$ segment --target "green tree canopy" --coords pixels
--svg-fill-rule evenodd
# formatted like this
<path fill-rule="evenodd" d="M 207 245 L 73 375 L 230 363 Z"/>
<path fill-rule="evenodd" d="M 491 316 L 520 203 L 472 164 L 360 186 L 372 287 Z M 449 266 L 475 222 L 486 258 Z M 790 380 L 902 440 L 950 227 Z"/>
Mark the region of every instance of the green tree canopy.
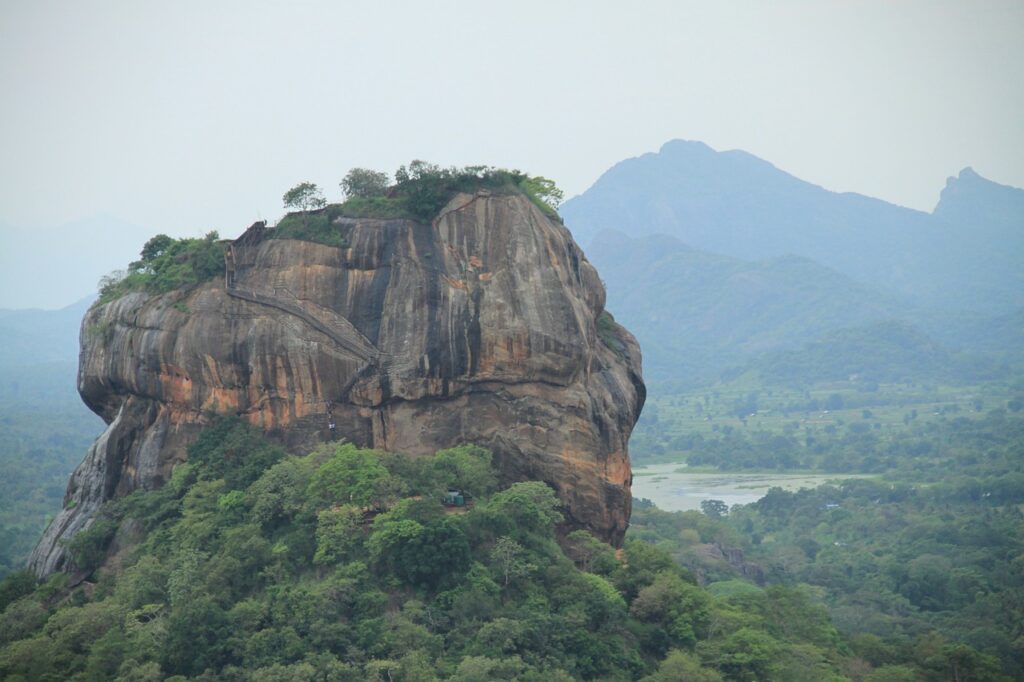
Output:
<path fill-rule="evenodd" d="M 389 178 L 386 173 L 363 168 L 352 168 L 340 183 L 340 188 L 346 197 L 356 197 L 367 198 L 384 196 L 388 188 Z"/>
<path fill-rule="evenodd" d="M 283 195 L 282 200 L 285 207 L 302 211 L 308 211 L 324 207 L 326 202 L 319 187 L 315 184 L 310 182 L 303 182 L 294 186 Z"/>
<path fill-rule="evenodd" d="M 498 482 L 491 463 L 492 453 L 485 448 L 473 445 L 463 445 L 454 448 L 438 451 L 433 460 L 433 467 L 438 476 L 448 487 L 468 493 L 472 497 L 485 497 L 497 489 Z"/>
<path fill-rule="evenodd" d="M 320 466 L 312 478 L 308 490 L 308 496 L 316 506 L 321 507 L 345 504 L 351 504 L 358 507 L 379 506 L 387 502 L 392 492 L 390 474 L 381 462 L 379 452 L 360 449 L 349 442 L 338 446 L 333 457 Z"/>
<path fill-rule="evenodd" d="M 520 188 L 529 196 L 543 203 L 549 207 L 554 211 L 558 208 L 564 198 L 564 192 L 556 185 L 554 181 L 542 176 L 525 177 L 520 183 Z"/>

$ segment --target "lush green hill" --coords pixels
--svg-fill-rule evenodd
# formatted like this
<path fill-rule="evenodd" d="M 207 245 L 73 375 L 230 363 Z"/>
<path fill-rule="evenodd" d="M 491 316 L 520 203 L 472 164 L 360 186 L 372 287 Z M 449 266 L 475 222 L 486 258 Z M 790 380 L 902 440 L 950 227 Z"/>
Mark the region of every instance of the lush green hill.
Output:
<path fill-rule="evenodd" d="M 859 327 L 836 330 L 798 350 L 776 351 L 766 354 L 742 368 L 731 371 L 725 376 L 734 376 L 745 371 L 755 371 L 768 384 L 809 385 L 822 382 L 853 380 L 879 383 L 933 382 L 960 383 L 993 380 L 1005 375 L 1005 368 L 995 362 L 981 357 L 954 354 L 911 325 L 900 321 L 889 320 Z"/>
<path fill-rule="evenodd" d="M 324 446 L 305 456 L 288 456 L 235 419 L 208 428 L 162 490 L 136 493 L 108 507 L 96 522 L 70 544 L 79 572 L 72 580 L 61 574 L 39 586 L 26 574 L 11 575 L 0 588 L 0 674 L 11 680 L 364 680 L 384 682 L 520 680 L 768 681 L 940 679 L 954 664 L 977 680 L 1003 680 L 997 660 L 930 630 L 891 641 L 878 638 L 873 650 L 858 639 L 863 630 L 840 634 L 815 590 L 799 584 L 758 585 L 741 580 L 724 555 L 735 556 L 745 531 L 699 513 L 661 516 L 641 509 L 637 531 L 620 556 L 582 530 L 561 538 L 555 532 L 560 516 L 555 492 L 541 482 L 522 482 L 499 490 L 487 450 L 465 446 L 418 458 L 358 449 L 348 444 Z M 453 486 L 472 495 L 470 507 L 444 507 L 441 493 Z M 707 558 L 695 566 L 709 583 L 703 586 L 674 557 L 689 563 L 686 547 Z"/>
<path fill-rule="evenodd" d="M 523 482 L 499 491 L 488 451 L 468 445 L 417 460 L 343 445 L 325 446 L 304 457 L 289 457 L 237 421 L 224 421 L 206 432 L 160 491 L 136 493 L 114 505 L 70 546 L 81 573 L 72 583 L 60 575 L 36 590 L 24 575 L 11 577 L 0 589 L 0 673 L 8 679 L 67 680 L 203 679 L 208 680 L 552 680 L 601 679 L 790 680 L 807 663 L 823 679 L 839 679 L 840 643 L 819 602 L 801 591 L 773 590 L 745 598 L 744 610 L 696 585 L 692 576 L 663 552 L 646 543 L 628 543 L 622 558 L 584 531 L 571 534 L 559 546 L 554 528 L 561 517 L 555 492 L 542 482 Z M 770 616 L 781 608 L 799 612 L 807 627 L 788 632 Z M 471 494 L 471 507 L 445 508 L 441 493 L 451 485 Z"/>

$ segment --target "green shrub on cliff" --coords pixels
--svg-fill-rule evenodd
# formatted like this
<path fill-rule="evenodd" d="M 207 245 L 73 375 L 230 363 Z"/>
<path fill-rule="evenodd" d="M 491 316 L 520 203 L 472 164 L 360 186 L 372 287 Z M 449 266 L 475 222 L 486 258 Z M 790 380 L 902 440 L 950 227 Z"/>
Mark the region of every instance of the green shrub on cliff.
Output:
<path fill-rule="evenodd" d="M 606 311 L 602 311 L 596 322 L 596 329 L 598 336 L 605 345 L 619 356 L 623 358 L 626 347 L 619 337 L 618 332 L 619 326 L 612 315 Z"/>
<path fill-rule="evenodd" d="M 319 243 L 340 248 L 345 248 L 349 245 L 342 235 L 337 226 L 333 225 L 333 220 L 343 214 L 339 205 L 334 204 L 315 211 L 290 213 L 280 220 L 272 232 L 272 236 L 279 239 L 295 239 Z"/>
<path fill-rule="evenodd" d="M 550 217 L 560 219 L 556 210 L 564 198 L 564 192 L 551 180 L 542 176 L 522 177 L 518 184 L 519 189 Z"/>
<path fill-rule="evenodd" d="M 557 218 L 556 210 L 563 194 L 551 180 L 539 176 L 531 177 L 517 170 L 500 169 L 486 166 L 474 166 L 445 168 L 419 160 L 414 160 L 407 166 L 401 166 L 395 173 L 396 184 L 389 190 L 389 195 L 403 202 L 411 216 L 422 221 L 432 220 L 456 193 L 460 192 L 471 193 L 484 189 L 499 193 L 523 193 L 550 217 Z"/>
<path fill-rule="evenodd" d="M 333 223 L 337 218 L 406 219 L 426 223 L 436 218 L 445 205 L 458 193 L 472 193 L 484 189 L 500 194 L 524 194 L 550 218 L 561 220 L 556 212 L 564 193 L 551 180 L 540 176 L 529 176 L 519 171 L 482 166 L 453 167 L 445 168 L 419 160 L 415 160 L 395 171 L 395 184 L 388 185 L 389 176 L 385 173 L 361 168 L 351 169 L 339 185 L 346 197 L 343 203 L 324 206 L 287 204 L 302 209 L 288 214 L 276 225 L 273 237 L 307 240 L 341 248 L 349 246 L 341 228 Z"/>
<path fill-rule="evenodd" d="M 197 284 L 224 273 L 224 254 L 227 244 L 220 240 L 217 231 L 212 231 L 202 238 L 191 238 L 175 239 L 163 234 L 151 238 L 142 248 L 140 260 L 131 263 L 126 271 L 115 272 L 102 278 L 99 284 L 100 292 L 99 302 L 104 303 L 120 297 L 132 291 L 144 291 L 152 293 L 163 293 Z"/>

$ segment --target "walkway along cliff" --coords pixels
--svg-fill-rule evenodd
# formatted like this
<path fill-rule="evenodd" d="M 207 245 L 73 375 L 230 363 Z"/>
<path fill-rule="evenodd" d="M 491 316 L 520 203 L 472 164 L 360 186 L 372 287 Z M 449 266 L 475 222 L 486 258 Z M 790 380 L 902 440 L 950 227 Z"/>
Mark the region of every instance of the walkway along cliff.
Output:
<path fill-rule="evenodd" d="M 640 350 L 631 333 L 605 320 L 597 334 L 606 296 L 600 279 L 564 226 L 544 214 L 524 194 L 483 192 L 455 196 L 432 222 L 338 218 L 333 222 L 348 248 L 273 237 L 273 231 L 257 223 L 229 247 L 224 278 L 159 296 L 135 292 L 92 308 L 83 320 L 78 387 L 83 400 L 109 424 L 72 476 L 63 507 L 30 557 L 30 567 L 40 576 L 68 567 L 62 541 L 87 526 L 102 503 L 135 490 L 162 486 L 201 429 L 216 415 L 238 415 L 297 452 L 330 438 L 329 419 L 335 420 L 338 435 L 360 445 L 416 456 L 461 443 L 477 443 L 493 450 L 504 480 L 545 480 L 559 492 L 569 527 L 586 527 L 613 544 L 620 544 L 630 515 L 630 468 L 627 441 L 644 402 Z"/>

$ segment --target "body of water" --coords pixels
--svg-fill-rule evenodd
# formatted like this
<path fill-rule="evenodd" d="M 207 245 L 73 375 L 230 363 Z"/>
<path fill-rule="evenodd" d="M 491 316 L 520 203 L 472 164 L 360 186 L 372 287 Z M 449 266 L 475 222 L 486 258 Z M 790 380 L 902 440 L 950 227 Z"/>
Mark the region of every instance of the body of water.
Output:
<path fill-rule="evenodd" d="M 709 499 L 721 500 L 728 506 L 752 503 L 763 497 L 772 486 L 792 491 L 802 488 L 813 488 L 828 482 L 857 477 L 859 475 L 825 474 L 753 474 L 722 472 L 716 473 L 699 473 L 687 472 L 684 462 L 634 467 L 632 493 L 635 498 L 648 498 L 663 510 L 672 511 L 699 510 L 701 501 Z"/>

